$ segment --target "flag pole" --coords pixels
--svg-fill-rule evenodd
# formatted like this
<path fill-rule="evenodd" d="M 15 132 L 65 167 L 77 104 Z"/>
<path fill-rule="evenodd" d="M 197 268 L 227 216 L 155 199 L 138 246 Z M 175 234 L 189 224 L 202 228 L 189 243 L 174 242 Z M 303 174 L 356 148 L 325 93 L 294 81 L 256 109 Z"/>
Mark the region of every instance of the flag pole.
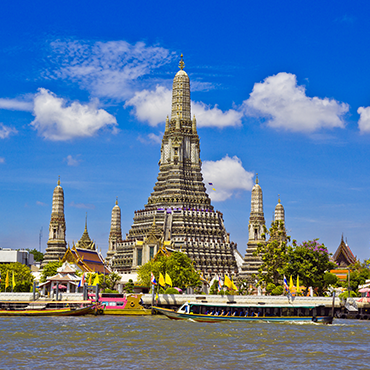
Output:
<path fill-rule="evenodd" d="M 152 307 L 151 312 L 152 316 L 154 313 L 154 309 L 153 309 L 155 297 L 155 286 L 156 285 L 152 284 Z"/>

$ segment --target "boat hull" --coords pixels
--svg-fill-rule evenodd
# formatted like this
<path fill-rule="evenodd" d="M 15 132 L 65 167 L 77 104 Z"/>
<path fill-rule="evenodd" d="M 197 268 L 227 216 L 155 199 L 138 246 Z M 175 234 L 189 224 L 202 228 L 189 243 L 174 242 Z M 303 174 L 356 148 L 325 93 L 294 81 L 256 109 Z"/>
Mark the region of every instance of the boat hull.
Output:
<path fill-rule="evenodd" d="M 103 314 L 106 315 L 135 315 L 133 316 L 139 315 L 137 316 L 144 315 L 151 315 L 151 310 L 145 309 L 144 308 L 140 309 L 133 309 L 129 308 L 121 309 L 110 309 L 106 308 L 103 310 Z"/>
<path fill-rule="evenodd" d="M 269 322 L 311 322 L 318 323 L 331 324 L 333 320 L 331 316 L 317 316 L 313 317 L 309 316 L 250 316 L 247 317 L 243 316 L 217 316 L 200 314 L 186 313 L 180 313 L 173 310 L 157 307 L 153 307 L 154 310 L 166 316 L 170 319 L 177 320 L 189 320 L 199 322 L 222 322 L 226 321 L 231 322 L 241 322 L 239 321 L 248 322 L 262 322 L 260 321 Z"/>
<path fill-rule="evenodd" d="M 43 309 L 39 310 L 35 309 L 15 310 L 0 310 L 0 316 L 80 316 L 89 314 L 93 313 L 94 314 L 96 310 L 96 305 L 91 305 L 86 307 L 75 309 L 71 308 L 51 309 Z"/>

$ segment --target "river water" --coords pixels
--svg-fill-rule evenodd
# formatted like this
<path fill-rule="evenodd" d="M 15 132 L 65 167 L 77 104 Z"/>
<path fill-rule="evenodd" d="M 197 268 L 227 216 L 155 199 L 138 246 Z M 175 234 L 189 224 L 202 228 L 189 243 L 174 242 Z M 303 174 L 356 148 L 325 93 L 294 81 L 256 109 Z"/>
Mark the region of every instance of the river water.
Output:
<path fill-rule="evenodd" d="M 53 369 L 57 368 L 72 369 L 275 369 L 370 369 L 370 321 L 335 320 L 334 325 L 278 323 L 201 323 L 183 321 L 173 321 L 161 316 L 138 317 L 116 316 L 88 316 L 86 317 L 36 317 L 8 318 L 0 317 L 0 369 Z"/>

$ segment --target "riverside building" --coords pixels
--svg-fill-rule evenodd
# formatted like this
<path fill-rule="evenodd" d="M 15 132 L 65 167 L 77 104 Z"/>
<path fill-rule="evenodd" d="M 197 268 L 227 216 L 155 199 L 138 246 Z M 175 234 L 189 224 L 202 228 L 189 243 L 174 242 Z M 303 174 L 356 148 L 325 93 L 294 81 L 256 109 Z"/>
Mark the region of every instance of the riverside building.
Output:
<path fill-rule="evenodd" d="M 181 55 L 180 69 L 176 74 L 173 81 L 171 118 L 167 117 L 162 142 L 158 177 L 152 193 L 143 209 L 135 212 L 132 226 L 124 240 L 120 242 L 118 228 L 115 244 L 110 243 L 109 252 L 110 262 L 113 270 L 122 273 L 130 273 L 151 259 L 164 244 L 169 249 L 185 252 L 194 262 L 195 268 L 203 272 L 205 277 L 210 277 L 216 274 L 231 274 L 239 272 L 235 258 L 238 254 L 235 243 L 230 242 L 229 235 L 225 228 L 222 213 L 215 210 L 206 191 L 201 171 L 200 145 L 195 116 L 191 118 L 190 81 L 188 76 L 184 69 L 184 63 Z M 115 252 L 112 258 L 111 253 Z"/>

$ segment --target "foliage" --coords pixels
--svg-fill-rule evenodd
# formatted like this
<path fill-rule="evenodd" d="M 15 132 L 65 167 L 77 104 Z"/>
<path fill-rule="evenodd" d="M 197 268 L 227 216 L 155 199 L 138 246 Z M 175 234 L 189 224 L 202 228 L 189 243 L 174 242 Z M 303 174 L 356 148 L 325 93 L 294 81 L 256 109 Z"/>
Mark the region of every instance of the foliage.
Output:
<path fill-rule="evenodd" d="M 125 289 L 126 293 L 133 293 L 134 288 L 134 284 L 132 279 L 129 279 L 128 283 L 125 284 Z"/>
<path fill-rule="evenodd" d="M 217 295 L 218 293 L 218 282 L 219 281 L 215 280 L 210 288 L 210 294 L 213 295 Z"/>
<path fill-rule="evenodd" d="M 287 259 L 287 263 L 285 267 L 282 271 L 284 274 L 292 276 L 295 278 L 298 274 L 301 282 L 306 288 L 306 294 L 309 287 L 317 288 L 319 295 L 322 295 L 324 287 L 324 276 L 327 271 L 336 267 L 337 265 L 329 260 L 330 256 L 324 244 L 319 244 L 317 238 L 312 241 L 306 241 L 299 245 L 294 239 L 293 246 L 288 248 Z"/>
<path fill-rule="evenodd" d="M 329 272 L 326 272 L 324 275 L 324 282 L 326 287 L 330 286 L 330 285 L 335 287 L 336 286 L 337 286 L 339 279 L 336 275 Z"/>
<path fill-rule="evenodd" d="M 271 293 L 276 287 L 277 286 L 273 283 L 268 283 L 266 287 L 266 292 L 267 294 L 271 294 Z"/>
<path fill-rule="evenodd" d="M 280 286 L 276 286 L 271 292 L 271 295 L 282 295 L 283 293 L 283 286 L 279 285 Z"/>
<path fill-rule="evenodd" d="M 43 253 L 38 251 L 35 248 L 31 250 L 29 249 L 25 249 L 30 253 L 34 255 L 34 261 L 38 262 L 42 262 L 44 257 L 44 254 Z"/>
<path fill-rule="evenodd" d="M 263 284 L 273 283 L 276 285 L 283 280 L 281 272 L 286 264 L 288 247 L 286 242 L 281 240 L 281 236 L 285 233 L 285 227 L 282 221 L 278 220 L 272 222 L 268 232 L 265 226 L 264 231 L 271 236 L 267 243 L 259 243 L 257 249 L 254 253 L 255 256 L 260 256 L 262 260 L 262 264 L 259 269 L 257 279 L 258 277 L 259 284 Z M 290 240 L 288 236 L 288 240 Z"/>
<path fill-rule="evenodd" d="M 339 293 L 339 298 L 346 299 L 349 297 L 348 291 L 346 291 L 344 292 L 340 294 Z M 356 292 L 352 291 L 350 293 L 350 297 L 357 297 L 357 296 Z"/>
<path fill-rule="evenodd" d="M 179 294 L 179 291 L 177 289 L 170 287 L 168 287 L 165 291 L 164 295 L 165 294 Z"/>
<path fill-rule="evenodd" d="M 34 278 L 30 270 L 27 266 L 17 262 L 16 263 L 0 264 L 1 282 L 0 291 L 5 291 L 5 285 L 7 272 L 8 270 L 9 284 L 7 291 L 11 291 L 12 279 L 14 273 L 15 286 L 13 287 L 13 291 L 25 291 L 29 292 L 33 283 Z"/>
<path fill-rule="evenodd" d="M 41 283 L 46 282 L 47 278 L 53 276 L 57 274 L 57 269 L 61 267 L 62 266 L 62 262 L 50 262 L 43 267 L 40 281 Z"/>
<path fill-rule="evenodd" d="M 118 293 L 118 291 L 116 290 L 114 290 L 107 288 L 103 290 L 103 293 Z"/>
<path fill-rule="evenodd" d="M 164 277 L 167 272 L 172 280 L 172 284 L 184 290 L 188 287 L 196 287 L 201 285 L 201 283 L 199 275 L 194 268 L 191 259 L 186 254 L 179 252 L 172 252 L 170 256 L 158 255 L 156 259 L 152 260 L 141 266 L 138 270 L 138 280 L 141 285 L 149 287 L 151 284 L 151 273 L 152 271 L 157 281 L 159 281 L 159 274 L 160 272 Z"/>
<path fill-rule="evenodd" d="M 118 282 L 121 280 L 121 276 L 118 274 L 114 272 L 108 275 L 103 274 L 99 274 L 99 285 L 103 290 L 107 289 L 112 290 L 114 290 L 117 282 Z M 93 284 L 96 274 L 93 274 L 92 278 L 92 282 Z"/>

